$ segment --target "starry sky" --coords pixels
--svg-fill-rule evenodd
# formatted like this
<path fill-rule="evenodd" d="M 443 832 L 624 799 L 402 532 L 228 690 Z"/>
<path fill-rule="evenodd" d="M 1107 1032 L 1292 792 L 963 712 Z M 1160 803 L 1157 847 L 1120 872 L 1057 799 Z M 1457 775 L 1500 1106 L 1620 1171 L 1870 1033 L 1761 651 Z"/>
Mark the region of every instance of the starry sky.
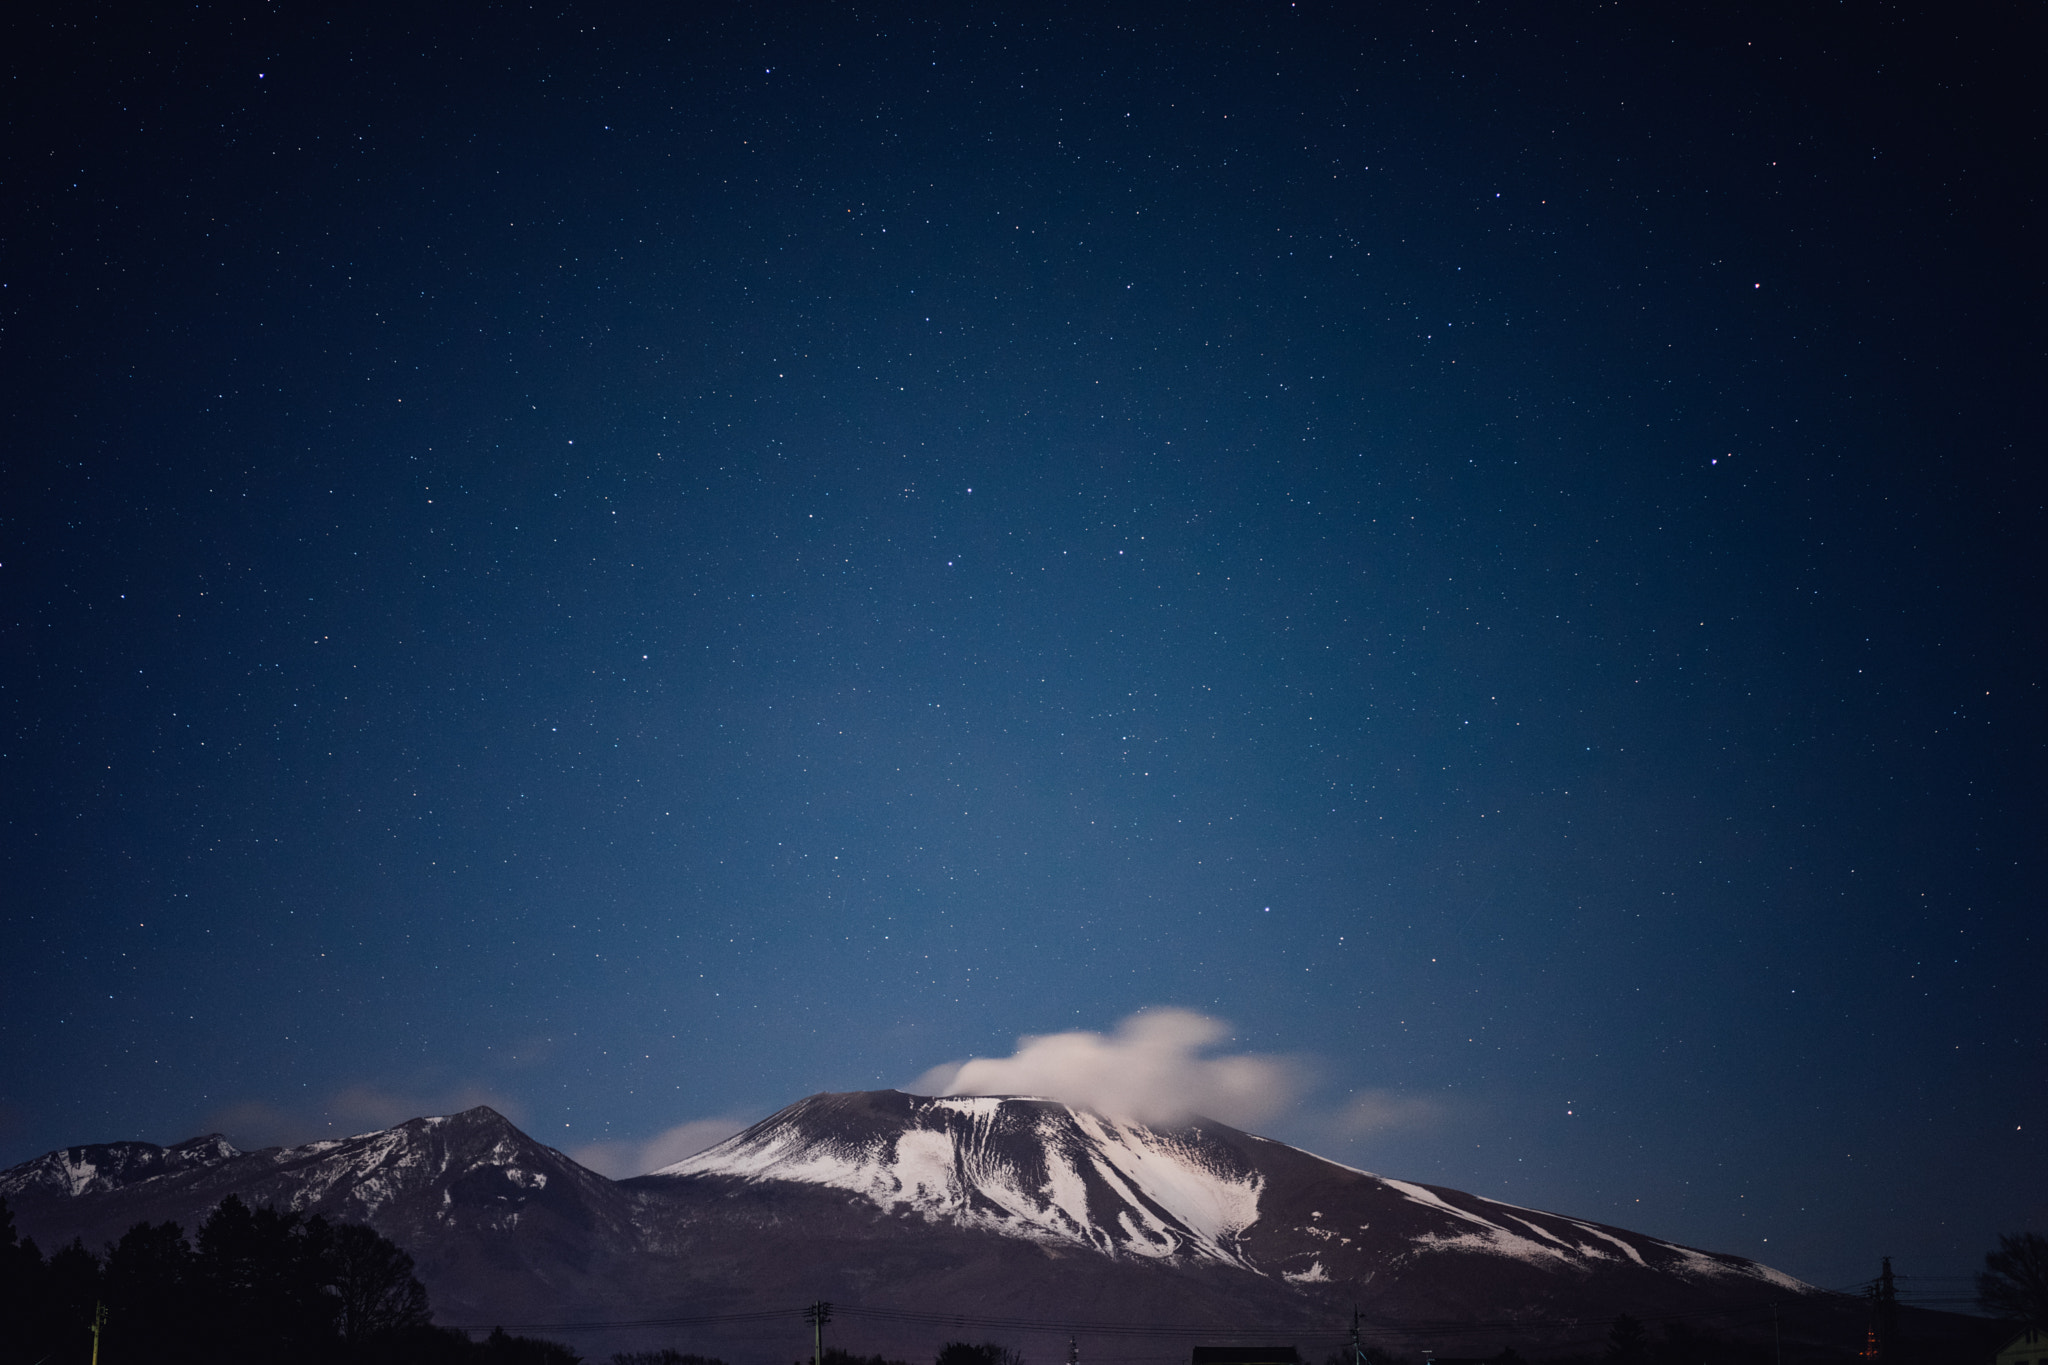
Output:
<path fill-rule="evenodd" d="M 2020 61 L 2043 37 L 2020 7 L 1244 4 L 1211 8 L 704 4 L 661 14 L 570 4 L 10 12 L 0 208 L 0 883 L 0 1164 L 71 1143 L 226 1131 L 245 1146 L 339 1134 L 481 1102 L 611 1172 L 817 1091 L 908 1085 L 931 1069 L 1165 1008 L 1220 1022 L 1191 1065 L 1252 1054 L 1295 1078 L 1260 1130 L 1355 1164 L 1759 1258 L 1821 1284 L 1970 1274 L 1999 1232 L 2048 1225 L 2044 1014 L 2040 92 Z"/>

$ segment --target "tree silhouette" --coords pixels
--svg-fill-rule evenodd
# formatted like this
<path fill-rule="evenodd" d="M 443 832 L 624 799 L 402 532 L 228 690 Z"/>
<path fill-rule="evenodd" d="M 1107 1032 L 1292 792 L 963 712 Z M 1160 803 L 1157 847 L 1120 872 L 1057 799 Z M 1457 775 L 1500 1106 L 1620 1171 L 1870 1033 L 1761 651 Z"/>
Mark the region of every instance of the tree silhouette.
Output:
<path fill-rule="evenodd" d="M 4 1198 L 0 1198 L 0 1323 L 14 1324 L 10 1331 L 0 1334 L 0 1361 L 10 1365 L 17 1360 L 34 1360 L 36 1356 L 27 1354 L 38 1344 L 32 1334 L 36 1323 L 44 1265 L 42 1257 L 33 1240 L 18 1238 L 11 1209 Z"/>
<path fill-rule="evenodd" d="M 345 1224 L 335 1228 L 327 1251 L 328 1281 L 338 1305 L 336 1323 L 342 1342 L 352 1348 L 384 1334 L 427 1324 L 430 1316 L 426 1291 L 415 1275 L 412 1256 L 365 1225 Z"/>
<path fill-rule="evenodd" d="M 547 1340 L 507 1334 L 501 1326 L 493 1329 L 486 1341 L 473 1348 L 471 1359 L 481 1365 L 580 1365 L 581 1358 L 565 1345 Z"/>
<path fill-rule="evenodd" d="M 1623 1313 L 1615 1319 L 1607 1338 L 1604 1359 L 1611 1365 L 1643 1365 L 1649 1358 L 1649 1341 L 1647 1333 L 1641 1322 L 1629 1315 Z"/>
<path fill-rule="evenodd" d="M 241 1365 L 342 1365 L 570 1365 L 576 1357 L 563 1346 L 518 1337 L 473 1344 L 464 1334 L 430 1327 L 427 1300 L 409 1255 L 369 1227 L 249 1207 L 230 1195 L 207 1216 L 191 1246 L 176 1223 L 136 1224 L 100 1260 L 76 1240 L 46 1260 L 32 1241 L 17 1236 L 8 1205 L 0 1198 L 0 1365 L 80 1365 L 91 1356 L 91 1324 L 101 1304 L 108 1310 L 101 1352 L 108 1359 L 179 1365 L 230 1359 Z"/>
<path fill-rule="evenodd" d="M 177 1222 L 141 1223 L 131 1228 L 108 1252 L 103 1273 L 104 1300 L 109 1310 L 106 1345 L 109 1358 L 146 1359 L 170 1364 L 195 1359 L 200 1323 L 194 1319 L 192 1253 Z"/>
<path fill-rule="evenodd" d="M 2032 1232 L 2001 1235 L 1999 1248 L 1985 1256 L 1985 1271 L 1977 1277 L 1979 1305 L 1992 1315 L 2017 1319 L 2037 1327 L 2048 1327 L 2048 1237 Z"/>
<path fill-rule="evenodd" d="M 1024 1365 L 1020 1354 L 995 1342 L 975 1344 L 956 1341 L 946 1343 L 937 1354 L 935 1365 Z"/>
<path fill-rule="evenodd" d="M 56 1353 L 56 1361 L 87 1358 L 90 1353 L 90 1326 L 100 1299 L 100 1261 L 78 1238 L 51 1254 L 42 1277 L 41 1301 L 33 1307 L 42 1321 L 45 1345 Z"/>
<path fill-rule="evenodd" d="M 334 1232 L 322 1217 L 307 1219 L 266 1206 L 252 1211 L 231 1194 L 207 1218 L 197 1234 L 196 1279 L 225 1355 L 250 1362 L 294 1361 L 322 1354 L 321 1347 L 335 1339 L 339 1303 L 328 1290 L 326 1261 Z"/>
<path fill-rule="evenodd" d="M 1362 1357 L 1365 1365 L 1412 1365 L 1408 1357 L 1395 1355 L 1380 1345 L 1364 1345 L 1359 1353 Z M 1358 1365 L 1351 1348 L 1347 1346 L 1330 1353 L 1324 1360 L 1323 1365 Z"/>

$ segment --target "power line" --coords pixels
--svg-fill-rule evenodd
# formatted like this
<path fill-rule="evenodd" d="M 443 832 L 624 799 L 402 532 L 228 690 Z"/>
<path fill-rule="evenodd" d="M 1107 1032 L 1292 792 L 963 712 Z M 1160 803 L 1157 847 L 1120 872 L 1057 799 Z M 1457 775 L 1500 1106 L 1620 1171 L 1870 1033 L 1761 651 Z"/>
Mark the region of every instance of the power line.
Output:
<path fill-rule="evenodd" d="M 500 1327 L 513 1331 L 554 1330 L 598 1330 L 620 1328 L 712 1325 L 775 1321 L 789 1319 L 803 1320 L 803 1309 L 778 1309 L 738 1313 L 607 1320 L 573 1320 L 506 1324 L 502 1322 L 441 1324 L 465 1331 L 485 1331 Z"/>
<path fill-rule="evenodd" d="M 1082 1332 L 1092 1335 L 1133 1335 L 1203 1337 L 1227 1334 L 1246 1336 L 1278 1333 L 1310 1338 L 1345 1339 L 1349 1329 L 1342 1326 L 1314 1327 L 1300 1323 L 1249 1323 L 1193 1325 L 1182 1322 L 1163 1323 L 1123 1322 L 1093 1323 L 895 1309 L 842 1307 L 838 1311 L 852 1317 L 898 1322 L 1039 1331 Z M 1612 1321 L 1605 1315 L 1544 1319 L 1529 1318 L 1397 1320 L 1375 1319 L 1360 1315 L 1359 1329 L 1381 1335 L 1400 1336 L 1482 1330 L 1518 1331 L 1598 1327 L 1604 1330 Z M 1762 1315 L 1766 1319 L 1777 1301 L 1762 1300 L 1713 1309 L 1633 1315 L 1646 1324 Z"/>
<path fill-rule="evenodd" d="M 1261 1322 L 1194 1325 L 1183 1322 L 1087 1321 L 833 1305 L 824 1311 L 848 1319 L 968 1329 L 1108 1337 L 1196 1338 L 1274 1336 L 1343 1343 L 1354 1329 L 1340 1325 L 1321 1328 L 1310 1324 Z M 1356 1331 L 1389 1338 L 1596 1329 L 1604 1332 L 1611 1322 L 1609 1317 L 1462 1319 L 1376 1319 L 1358 1315 Z M 480 1331 L 503 1325 L 507 1330 L 593 1331 L 644 1328 L 710 1326 L 779 1322 L 812 1324 L 819 1304 L 739 1313 L 680 1315 L 626 1319 L 476 1324 L 449 1324 L 461 1330 Z M 1714 1319 L 1744 1320 L 1745 1324 L 1768 1321 L 1779 1300 L 1759 1300 L 1719 1308 L 1634 1316 L 1646 1325 Z M 1838 1291 L 1822 1291 L 1830 1297 L 1851 1297 Z"/>

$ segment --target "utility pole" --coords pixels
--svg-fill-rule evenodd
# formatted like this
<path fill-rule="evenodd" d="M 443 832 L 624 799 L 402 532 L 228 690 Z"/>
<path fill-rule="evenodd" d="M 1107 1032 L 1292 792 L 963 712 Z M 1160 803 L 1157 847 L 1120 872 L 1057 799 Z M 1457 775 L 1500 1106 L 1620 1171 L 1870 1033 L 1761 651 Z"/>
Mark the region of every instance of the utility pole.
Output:
<path fill-rule="evenodd" d="M 1882 1266 L 1876 1294 L 1877 1322 L 1880 1358 L 1887 1362 L 1896 1362 L 1900 1355 L 1897 1337 L 1897 1305 L 1895 1281 L 1890 1257 L 1882 1257 Z"/>
<path fill-rule="evenodd" d="M 832 1304 L 825 1301 L 819 1301 L 809 1306 L 805 1311 L 805 1316 L 814 1326 L 814 1350 L 813 1365 L 822 1365 L 822 1326 L 830 1320 Z"/>
<path fill-rule="evenodd" d="M 1069 1352 L 1067 1365 L 1079 1365 L 1079 1357 L 1077 1341 L 1076 1337 L 1070 1336 Z"/>
<path fill-rule="evenodd" d="M 108 1319 L 108 1311 L 103 1303 L 96 1303 L 90 1329 L 93 1338 L 92 1365 L 98 1365 L 100 1339 L 103 1328 Z"/>
<path fill-rule="evenodd" d="M 1865 1347 L 1861 1354 L 1867 1360 L 1885 1365 L 1897 1365 L 1899 1355 L 1897 1338 L 1896 1289 L 1890 1257 L 1882 1258 L 1881 1274 L 1871 1285 L 1868 1292 L 1871 1308 Z"/>
<path fill-rule="evenodd" d="M 1350 1332 L 1351 1365 L 1364 1365 L 1360 1326 L 1360 1312 L 1355 1304 Z"/>

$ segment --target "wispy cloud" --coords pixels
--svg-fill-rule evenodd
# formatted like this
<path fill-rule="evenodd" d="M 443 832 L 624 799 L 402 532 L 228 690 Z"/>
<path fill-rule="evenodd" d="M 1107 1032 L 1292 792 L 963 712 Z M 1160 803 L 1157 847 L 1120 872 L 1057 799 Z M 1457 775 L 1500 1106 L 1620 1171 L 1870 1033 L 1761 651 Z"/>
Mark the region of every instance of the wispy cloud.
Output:
<path fill-rule="evenodd" d="M 568 1155 L 582 1165 L 614 1180 L 655 1171 L 699 1152 L 745 1129 L 753 1120 L 744 1117 L 725 1115 L 688 1121 L 668 1129 L 645 1141 L 601 1141 L 569 1149 Z"/>
<path fill-rule="evenodd" d="M 308 1119 L 303 1115 L 290 1114 L 278 1106 L 262 1100 L 247 1100 L 228 1104 L 209 1112 L 203 1122 L 208 1131 L 222 1133 L 238 1146 L 247 1149 L 290 1144 L 304 1139 L 310 1130 Z"/>
<path fill-rule="evenodd" d="M 1442 1122 L 1446 1115 L 1445 1106 L 1434 1100 L 1382 1089 L 1368 1089 L 1356 1092 L 1350 1100 L 1325 1120 L 1325 1125 L 1333 1135 L 1349 1140 L 1390 1132 L 1428 1129 Z"/>
<path fill-rule="evenodd" d="M 1184 1009 L 1156 1007 L 1126 1017 L 1111 1034 L 1083 1031 L 1021 1037 L 1015 1053 L 1007 1058 L 976 1058 L 931 1069 L 909 1087 L 915 1093 L 950 1095 L 1029 1095 L 1050 1098 L 1145 1122 L 1170 1124 L 1198 1114 L 1240 1126 L 1262 1123 L 1292 1110 L 1307 1085 L 1306 1067 L 1298 1059 L 1274 1055 L 1212 1052 L 1232 1036 L 1227 1022 Z"/>
<path fill-rule="evenodd" d="M 320 1099 L 297 1105 L 280 1105 L 259 1098 L 231 1103 L 210 1112 L 205 1121 L 209 1130 L 221 1132 L 242 1149 L 251 1149 L 345 1136 L 391 1127 L 417 1117 L 445 1115 L 487 1104 L 516 1124 L 524 1122 L 525 1105 L 500 1091 L 477 1082 L 465 1082 L 418 1092 L 372 1084 L 351 1084 Z"/>

